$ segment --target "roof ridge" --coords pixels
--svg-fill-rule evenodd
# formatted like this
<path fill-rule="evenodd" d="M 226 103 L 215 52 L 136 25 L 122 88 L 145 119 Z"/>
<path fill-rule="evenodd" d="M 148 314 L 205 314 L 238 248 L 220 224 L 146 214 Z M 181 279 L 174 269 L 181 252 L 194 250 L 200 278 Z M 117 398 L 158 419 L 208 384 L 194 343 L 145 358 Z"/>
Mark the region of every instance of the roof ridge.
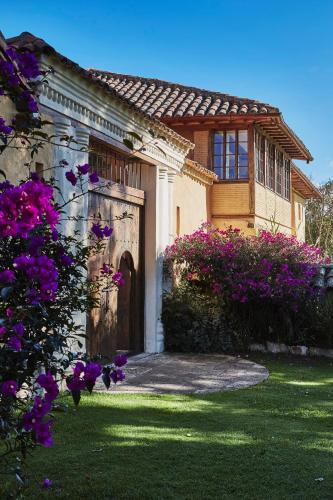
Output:
<path fill-rule="evenodd" d="M 279 108 L 268 103 L 263 102 L 256 99 L 247 98 L 230 94 L 215 90 L 210 90 L 175 82 L 171 82 L 167 80 L 162 80 L 157 78 L 149 77 L 144 77 L 137 75 L 132 75 L 103 70 L 95 68 L 89 68 L 86 70 L 92 73 L 97 73 L 101 75 L 108 75 L 117 78 L 128 79 L 145 82 L 149 82 L 159 84 L 167 85 L 173 88 L 177 88 L 184 89 L 198 93 L 205 94 L 204 97 L 211 96 L 221 97 L 225 98 L 229 98 L 235 101 L 236 100 L 242 101 L 242 103 L 260 104 L 262 106 L 266 106 L 279 112 Z"/>

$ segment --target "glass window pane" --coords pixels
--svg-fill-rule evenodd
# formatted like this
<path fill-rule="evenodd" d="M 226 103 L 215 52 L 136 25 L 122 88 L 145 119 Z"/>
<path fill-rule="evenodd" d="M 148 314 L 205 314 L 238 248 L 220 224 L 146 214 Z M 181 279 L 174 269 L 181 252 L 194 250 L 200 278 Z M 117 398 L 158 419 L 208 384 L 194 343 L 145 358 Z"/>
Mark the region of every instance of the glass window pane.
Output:
<path fill-rule="evenodd" d="M 226 146 L 226 154 L 235 154 L 236 152 L 236 143 L 227 143 Z"/>
<path fill-rule="evenodd" d="M 223 144 L 221 143 L 215 143 L 214 146 L 214 154 L 217 155 L 222 155 L 223 153 Z"/>
<path fill-rule="evenodd" d="M 236 140 L 236 135 L 235 131 L 227 131 L 226 136 L 226 141 L 229 142 L 235 142 Z"/>
<path fill-rule="evenodd" d="M 214 135 L 214 143 L 223 143 L 224 141 L 224 132 L 216 132 Z"/>
<path fill-rule="evenodd" d="M 247 134 L 247 130 L 242 130 L 238 131 L 238 138 L 239 142 L 247 142 L 248 139 L 246 138 L 248 137 Z"/>
<path fill-rule="evenodd" d="M 238 148 L 239 155 L 240 154 L 246 154 L 248 151 L 248 144 L 246 143 L 239 143 Z"/>
<path fill-rule="evenodd" d="M 235 156 L 233 155 L 228 155 L 226 158 L 226 166 L 229 167 L 234 167 L 236 163 L 235 162 Z"/>
<path fill-rule="evenodd" d="M 238 160 L 238 165 L 242 167 L 247 166 L 248 164 L 248 155 L 239 155 Z"/>
<path fill-rule="evenodd" d="M 214 156 L 213 163 L 215 168 L 216 167 L 222 167 L 223 165 L 222 156 Z"/>
<path fill-rule="evenodd" d="M 233 166 L 233 168 L 226 168 L 226 179 L 235 179 L 236 177 L 236 170 Z"/>
<path fill-rule="evenodd" d="M 248 177 L 248 167 L 239 167 L 238 171 L 239 173 L 239 179 L 247 179 Z"/>
<path fill-rule="evenodd" d="M 223 169 L 218 167 L 217 166 L 214 170 L 215 174 L 221 179 L 223 178 Z"/>

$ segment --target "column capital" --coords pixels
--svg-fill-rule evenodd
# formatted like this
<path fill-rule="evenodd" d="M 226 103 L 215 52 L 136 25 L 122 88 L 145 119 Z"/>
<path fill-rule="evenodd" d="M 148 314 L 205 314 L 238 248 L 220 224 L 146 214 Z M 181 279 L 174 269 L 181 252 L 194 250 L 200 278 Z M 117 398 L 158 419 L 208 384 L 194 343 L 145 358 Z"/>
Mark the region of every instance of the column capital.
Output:
<path fill-rule="evenodd" d="M 168 174 L 168 182 L 170 183 L 174 183 L 175 179 L 177 175 L 177 173 L 173 171 L 169 171 Z"/>
<path fill-rule="evenodd" d="M 56 135 L 62 136 L 67 135 L 69 135 L 69 129 L 71 126 L 71 120 L 65 117 L 57 117 L 54 121 L 54 126 Z"/>
<path fill-rule="evenodd" d="M 88 146 L 89 144 L 89 138 L 90 134 L 89 129 L 88 129 L 84 127 L 77 127 L 75 130 L 76 138 L 79 144 L 78 143 L 78 147 L 81 146 Z"/>
<path fill-rule="evenodd" d="M 158 173 L 159 179 L 166 179 L 167 177 L 168 171 L 168 167 L 161 165 L 159 165 L 158 168 Z"/>

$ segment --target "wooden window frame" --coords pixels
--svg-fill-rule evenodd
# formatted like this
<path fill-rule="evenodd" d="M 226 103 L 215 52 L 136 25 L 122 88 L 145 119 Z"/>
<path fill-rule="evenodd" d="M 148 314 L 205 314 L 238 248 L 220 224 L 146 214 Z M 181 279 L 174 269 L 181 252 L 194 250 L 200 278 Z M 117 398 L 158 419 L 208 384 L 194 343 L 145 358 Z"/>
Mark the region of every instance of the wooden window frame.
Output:
<path fill-rule="evenodd" d="M 266 185 L 271 191 L 276 192 L 276 181 L 275 177 L 276 173 L 276 152 L 277 150 L 275 144 L 271 143 L 268 142 L 268 148 L 266 148 L 266 174 L 267 180 Z"/>
<path fill-rule="evenodd" d="M 249 132 L 247 128 L 242 128 L 238 129 L 228 128 L 229 129 L 218 130 L 220 129 L 213 130 L 212 134 L 211 147 L 212 152 L 211 156 L 212 160 L 212 169 L 216 174 L 216 170 L 221 171 L 222 175 L 221 177 L 218 175 L 220 182 L 248 182 L 249 180 Z M 235 133 L 235 165 L 234 167 L 236 176 L 233 178 L 226 178 L 227 168 L 227 156 L 234 156 L 232 155 L 227 155 L 227 143 L 226 139 L 228 131 Z M 243 167 L 239 165 L 239 143 L 242 144 L 239 140 L 239 132 L 247 132 L 247 166 Z M 214 146 L 216 145 L 215 138 L 216 134 L 223 134 L 223 142 L 222 155 L 216 155 Z M 239 168 L 247 168 L 247 177 L 239 177 Z M 222 158 L 221 167 L 215 167 L 215 157 Z"/>

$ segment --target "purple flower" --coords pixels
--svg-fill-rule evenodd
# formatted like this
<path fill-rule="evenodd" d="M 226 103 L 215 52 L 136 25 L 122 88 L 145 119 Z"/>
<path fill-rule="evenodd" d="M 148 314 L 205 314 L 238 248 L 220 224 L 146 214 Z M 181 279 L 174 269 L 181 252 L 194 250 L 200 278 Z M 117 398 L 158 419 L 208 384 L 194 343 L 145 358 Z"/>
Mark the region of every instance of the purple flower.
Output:
<path fill-rule="evenodd" d="M 45 401 L 39 396 L 34 397 L 34 403 L 32 411 L 33 415 L 38 419 L 42 419 L 51 409 L 52 405 L 51 406 L 51 402 Z"/>
<path fill-rule="evenodd" d="M 0 385 L 0 393 L 5 396 L 15 395 L 17 391 L 18 387 L 18 385 L 16 381 L 14 380 L 7 380 Z"/>
<path fill-rule="evenodd" d="M 16 73 L 16 70 L 12 62 L 3 60 L 1 60 L 0 63 L 0 75 L 1 77 L 9 87 L 16 87 L 20 84 L 20 80 Z"/>
<path fill-rule="evenodd" d="M 74 186 L 77 184 L 77 178 L 74 173 L 73 170 L 69 170 L 71 171 L 66 172 L 65 176 L 68 181 Z"/>
<path fill-rule="evenodd" d="M 66 383 L 68 388 L 71 392 L 75 391 L 73 392 L 84 390 L 86 386 L 85 381 L 77 376 L 70 376 L 66 378 Z"/>
<path fill-rule="evenodd" d="M 113 232 L 113 229 L 111 227 L 105 226 L 103 230 L 103 233 L 105 237 L 110 237 Z"/>
<path fill-rule="evenodd" d="M 99 223 L 94 223 L 92 226 L 91 230 L 95 235 L 98 238 L 103 238 L 104 236 L 103 230 Z"/>
<path fill-rule="evenodd" d="M 108 237 L 112 234 L 113 230 L 113 229 L 107 226 L 103 227 L 101 227 L 100 223 L 94 223 L 92 226 L 91 231 L 94 233 L 97 238 L 101 239 L 105 237 Z"/>
<path fill-rule="evenodd" d="M 38 419 L 35 414 L 31 411 L 30 412 L 26 412 L 23 416 L 23 426 L 26 431 L 28 431 L 33 430 L 38 420 Z"/>
<path fill-rule="evenodd" d="M 28 250 L 31 255 L 34 256 L 38 256 L 40 253 L 40 251 L 45 242 L 44 238 L 40 236 L 36 235 L 32 237 L 28 246 Z"/>
<path fill-rule="evenodd" d="M 13 326 L 13 330 L 18 337 L 22 337 L 23 336 L 25 332 L 25 328 L 23 324 L 21 322 L 14 325 Z"/>
<path fill-rule="evenodd" d="M 55 242 L 59 240 L 59 234 L 57 230 L 55 229 L 53 229 L 51 235 L 52 240 Z"/>
<path fill-rule="evenodd" d="M 75 377 L 80 377 L 81 374 L 84 373 L 85 367 L 84 362 L 83 364 L 80 360 L 79 362 L 77 362 L 73 370 L 73 373 Z"/>
<path fill-rule="evenodd" d="M 50 488 L 52 486 L 53 482 L 53 481 L 47 478 L 45 478 L 42 484 L 42 487 L 46 489 Z"/>
<path fill-rule="evenodd" d="M 16 54 L 18 64 L 20 72 L 21 72 L 22 76 L 28 79 L 33 79 L 37 77 L 41 74 L 39 67 L 38 61 L 34 53 L 29 52 L 25 50 L 24 52 Z"/>
<path fill-rule="evenodd" d="M 6 315 L 8 318 L 12 318 L 14 315 L 14 311 L 12 307 L 8 307 L 6 310 Z"/>
<path fill-rule="evenodd" d="M 10 337 L 7 343 L 8 347 L 10 347 L 13 351 L 17 352 L 21 351 L 22 347 L 21 341 L 18 337 L 14 336 Z"/>
<path fill-rule="evenodd" d="M 117 272 L 112 275 L 112 280 L 117 286 L 121 287 L 125 285 L 125 281 L 121 272 Z"/>
<path fill-rule="evenodd" d="M 0 326 L 0 340 L 2 336 L 7 332 L 7 328 L 3 326 Z"/>
<path fill-rule="evenodd" d="M 96 172 L 94 172 L 89 175 L 89 179 L 91 183 L 97 183 L 99 182 L 99 178 Z"/>
<path fill-rule="evenodd" d="M 33 113 L 39 112 L 38 111 L 38 106 L 37 102 L 32 96 L 29 91 L 26 90 L 21 93 L 17 99 L 17 106 L 20 111 L 27 111 Z"/>
<path fill-rule="evenodd" d="M 7 269 L 1 272 L 0 273 L 0 282 L 5 283 L 11 283 L 16 280 L 14 271 Z"/>
<path fill-rule="evenodd" d="M 122 354 L 119 354 L 115 356 L 114 361 L 115 366 L 119 367 L 119 368 L 125 365 L 128 361 L 128 359 L 126 355 Z"/>
<path fill-rule="evenodd" d="M 50 428 L 53 422 L 52 421 L 46 422 L 47 423 L 37 421 L 34 428 L 36 439 L 37 442 L 41 444 L 45 447 L 50 447 L 53 445 L 53 441 L 51 431 L 50 433 Z"/>
<path fill-rule="evenodd" d="M 84 175 L 88 173 L 90 167 L 89 164 L 85 163 L 87 164 L 79 165 L 78 164 L 77 168 L 80 174 Z"/>
<path fill-rule="evenodd" d="M 64 266 L 66 267 L 72 265 L 73 263 L 73 258 L 66 254 L 61 254 L 60 257 L 60 263 Z"/>
<path fill-rule="evenodd" d="M 122 370 L 118 368 L 119 369 L 114 370 L 110 375 L 110 376 L 112 380 L 115 384 L 120 381 L 123 381 L 125 378 L 125 374 Z"/>
<path fill-rule="evenodd" d="M 111 267 L 105 263 L 104 263 L 101 269 L 101 273 L 104 274 L 111 274 L 112 272 Z"/>
<path fill-rule="evenodd" d="M 54 378 L 50 372 L 47 374 L 40 374 L 36 380 L 36 381 L 40 386 L 46 390 L 45 399 L 48 402 L 52 402 L 58 395 L 59 391 L 58 386 Z"/>
<path fill-rule="evenodd" d="M 9 135 L 13 130 L 13 128 L 7 125 L 5 125 L 5 121 L 1 116 L 0 119 L 0 134 Z"/>
<path fill-rule="evenodd" d="M 100 376 L 102 372 L 102 368 L 99 364 L 95 363 L 88 363 L 85 368 L 84 375 L 84 380 L 89 391 L 91 391 L 96 382 L 96 379 Z"/>

